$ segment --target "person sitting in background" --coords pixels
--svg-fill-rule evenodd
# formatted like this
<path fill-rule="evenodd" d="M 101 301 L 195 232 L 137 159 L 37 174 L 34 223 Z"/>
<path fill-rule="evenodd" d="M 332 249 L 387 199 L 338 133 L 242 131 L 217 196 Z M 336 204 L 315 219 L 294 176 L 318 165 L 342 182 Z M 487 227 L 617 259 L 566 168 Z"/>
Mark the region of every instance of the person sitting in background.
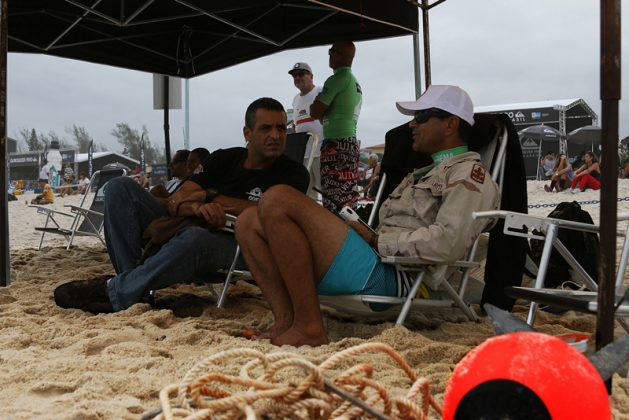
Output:
<path fill-rule="evenodd" d="M 560 192 L 569 187 L 572 180 L 573 172 L 572 165 L 568 161 L 566 155 L 562 153 L 558 156 L 552 177 L 550 186 L 546 185 L 544 187 L 547 192 L 551 192 L 556 189 L 559 193 Z"/>
<path fill-rule="evenodd" d="M 540 162 L 540 167 L 543 173 L 543 179 L 550 179 L 550 178 L 554 172 L 555 164 L 555 155 L 553 151 L 548 151 L 544 157 Z"/>
<path fill-rule="evenodd" d="M 74 194 L 85 194 L 87 191 L 88 187 L 90 183 L 90 179 L 86 177 L 86 176 L 84 172 L 80 172 L 79 177 L 78 187 L 74 192 Z"/>
<path fill-rule="evenodd" d="M 365 171 L 367 182 L 364 187 L 363 191 L 363 195 L 365 198 L 369 197 L 374 198 L 379 183 L 381 166 L 378 160 L 378 154 L 371 154 L 368 161 L 369 169 Z"/>
<path fill-rule="evenodd" d="M 75 175 L 74 171 L 70 165 L 69 164 L 65 167 L 64 171 L 63 178 L 66 182 L 67 181 L 69 180 L 74 181 Z"/>
<path fill-rule="evenodd" d="M 177 150 L 170 164 L 172 178 L 164 184 L 159 184 L 153 187 L 149 192 L 154 196 L 160 198 L 167 198 L 177 190 L 183 182 L 187 179 L 190 174 L 187 165 L 187 160 L 191 152 L 185 149 Z"/>
<path fill-rule="evenodd" d="M 200 147 L 192 150 L 188 156 L 187 165 L 188 170 L 190 175 L 195 175 L 204 172 L 203 162 L 210 156 L 210 152 L 206 148 Z"/>
<path fill-rule="evenodd" d="M 72 193 L 76 195 L 79 194 L 86 194 L 90 183 L 90 179 L 88 178 L 84 172 L 80 172 L 79 175 L 78 185 L 76 189 L 76 190 Z"/>
<path fill-rule="evenodd" d="M 58 192 L 60 197 L 63 197 L 68 195 L 72 195 L 74 192 L 74 186 L 73 188 L 74 180 L 74 176 L 70 174 L 69 178 L 64 176 L 63 185 L 58 188 L 57 190 Z"/>
<path fill-rule="evenodd" d="M 598 159 L 594 153 L 589 151 L 584 154 L 584 164 L 575 171 L 571 186 L 571 193 L 577 193 L 583 191 L 587 188 L 594 190 L 600 189 L 600 167 Z"/>
<path fill-rule="evenodd" d="M 40 182 L 40 186 L 43 187 L 42 194 L 37 195 L 32 201 L 31 199 L 31 204 L 37 204 L 41 205 L 48 204 L 52 204 L 54 201 L 54 195 L 52 189 L 48 183 Z"/>
<path fill-rule="evenodd" d="M 621 176 L 622 179 L 626 179 L 629 178 L 629 161 L 625 161 L 625 163 L 623 164 Z"/>

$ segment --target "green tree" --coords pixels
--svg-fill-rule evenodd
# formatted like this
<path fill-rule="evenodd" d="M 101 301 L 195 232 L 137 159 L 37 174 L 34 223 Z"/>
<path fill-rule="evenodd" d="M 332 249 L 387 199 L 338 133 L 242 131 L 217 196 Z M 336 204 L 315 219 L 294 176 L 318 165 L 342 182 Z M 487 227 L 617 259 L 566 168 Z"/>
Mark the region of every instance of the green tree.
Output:
<path fill-rule="evenodd" d="M 93 140 L 84 127 L 80 127 L 73 125 L 71 129 L 66 128 L 66 131 L 72 136 L 79 153 L 87 153 L 88 151 L 89 145 Z M 95 144 L 93 149 L 97 150 L 100 146 Z"/>
<path fill-rule="evenodd" d="M 19 137 L 18 141 L 24 143 L 28 151 L 35 151 L 43 149 L 43 144 L 38 138 L 36 133 L 34 129 L 29 130 L 25 128 L 21 128 L 19 131 Z"/>
<path fill-rule="evenodd" d="M 116 123 L 116 128 L 112 130 L 112 134 L 123 148 L 123 152 L 122 153 L 136 160 L 140 160 L 140 145 L 142 138 L 144 141 L 144 151 L 146 164 L 153 164 L 165 162 L 165 157 L 163 149 L 157 146 L 152 145 L 145 125 L 144 127 L 143 125 L 141 133 L 137 130 L 130 127 L 128 123 Z"/>

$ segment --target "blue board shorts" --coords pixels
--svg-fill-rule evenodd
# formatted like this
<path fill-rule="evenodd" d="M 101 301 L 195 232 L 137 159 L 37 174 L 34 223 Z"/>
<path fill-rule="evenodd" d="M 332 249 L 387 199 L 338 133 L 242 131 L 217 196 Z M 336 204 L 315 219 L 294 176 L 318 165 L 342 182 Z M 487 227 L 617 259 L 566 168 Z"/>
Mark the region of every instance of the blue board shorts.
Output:
<path fill-rule="evenodd" d="M 393 266 L 382 263 L 379 256 L 359 234 L 350 228 L 342 246 L 318 287 L 317 292 L 321 295 L 341 295 L 358 294 L 388 296 L 397 296 L 397 289 L 396 272 Z"/>

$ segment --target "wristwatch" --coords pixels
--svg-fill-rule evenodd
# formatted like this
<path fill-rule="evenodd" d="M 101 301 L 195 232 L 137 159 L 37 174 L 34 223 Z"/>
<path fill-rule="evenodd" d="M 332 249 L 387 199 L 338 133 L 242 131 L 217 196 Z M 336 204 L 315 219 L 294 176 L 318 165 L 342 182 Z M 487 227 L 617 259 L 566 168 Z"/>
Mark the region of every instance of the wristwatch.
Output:
<path fill-rule="evenodd" d="M 218 195 L 218 191 L 217 191 L 213 189 L 208 189 L 206 193 L 205 199 L 205 203 L 209 203 L 213 201 L 216 197 Z"/>

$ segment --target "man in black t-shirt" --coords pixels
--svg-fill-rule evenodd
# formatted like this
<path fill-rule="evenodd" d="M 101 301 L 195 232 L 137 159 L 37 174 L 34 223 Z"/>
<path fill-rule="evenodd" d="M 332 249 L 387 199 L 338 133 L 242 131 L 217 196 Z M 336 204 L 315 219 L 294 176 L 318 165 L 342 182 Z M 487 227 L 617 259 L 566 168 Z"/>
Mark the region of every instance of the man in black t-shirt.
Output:
<path fill-rule="evenodd" d="M 229 267 L 235 254 L 236 243 L 233 235 L 219 230 L 226 222 L 226 213 L 237 215 L 246 208 L 256 205 L 262 193 L 275 184 L 286 184 L 305 193 L 310 182 L 306 168 L 283 155 L 286 137 L 286 114 L 281 104 L 272 98 L 261 98 L 251 103 L 246 112 L 243 132 L 248 147 L 217 150 L 203 162 L 204 172 L 192 176 L 164 203 L 142 189 L 130 178 L 120 177 L 110 181 L 105 188 L 105 220 L 104 224 L 108 253 L 117 274 L 112 278 L 73 282 L 60 286 L 55 292 L 55 300 L 60 306 L 80 308 L 93 312 L 107 312 L 123 310 L 140 301 L 148 291 L 163 288 L 180 282 L 202 280 L 219 269 Z M 152 222 L 163 216 L 194 216 L 210 229 L 196 225 L 181 228 L 153 255 L 142 261 L 143 234 Z"/>

